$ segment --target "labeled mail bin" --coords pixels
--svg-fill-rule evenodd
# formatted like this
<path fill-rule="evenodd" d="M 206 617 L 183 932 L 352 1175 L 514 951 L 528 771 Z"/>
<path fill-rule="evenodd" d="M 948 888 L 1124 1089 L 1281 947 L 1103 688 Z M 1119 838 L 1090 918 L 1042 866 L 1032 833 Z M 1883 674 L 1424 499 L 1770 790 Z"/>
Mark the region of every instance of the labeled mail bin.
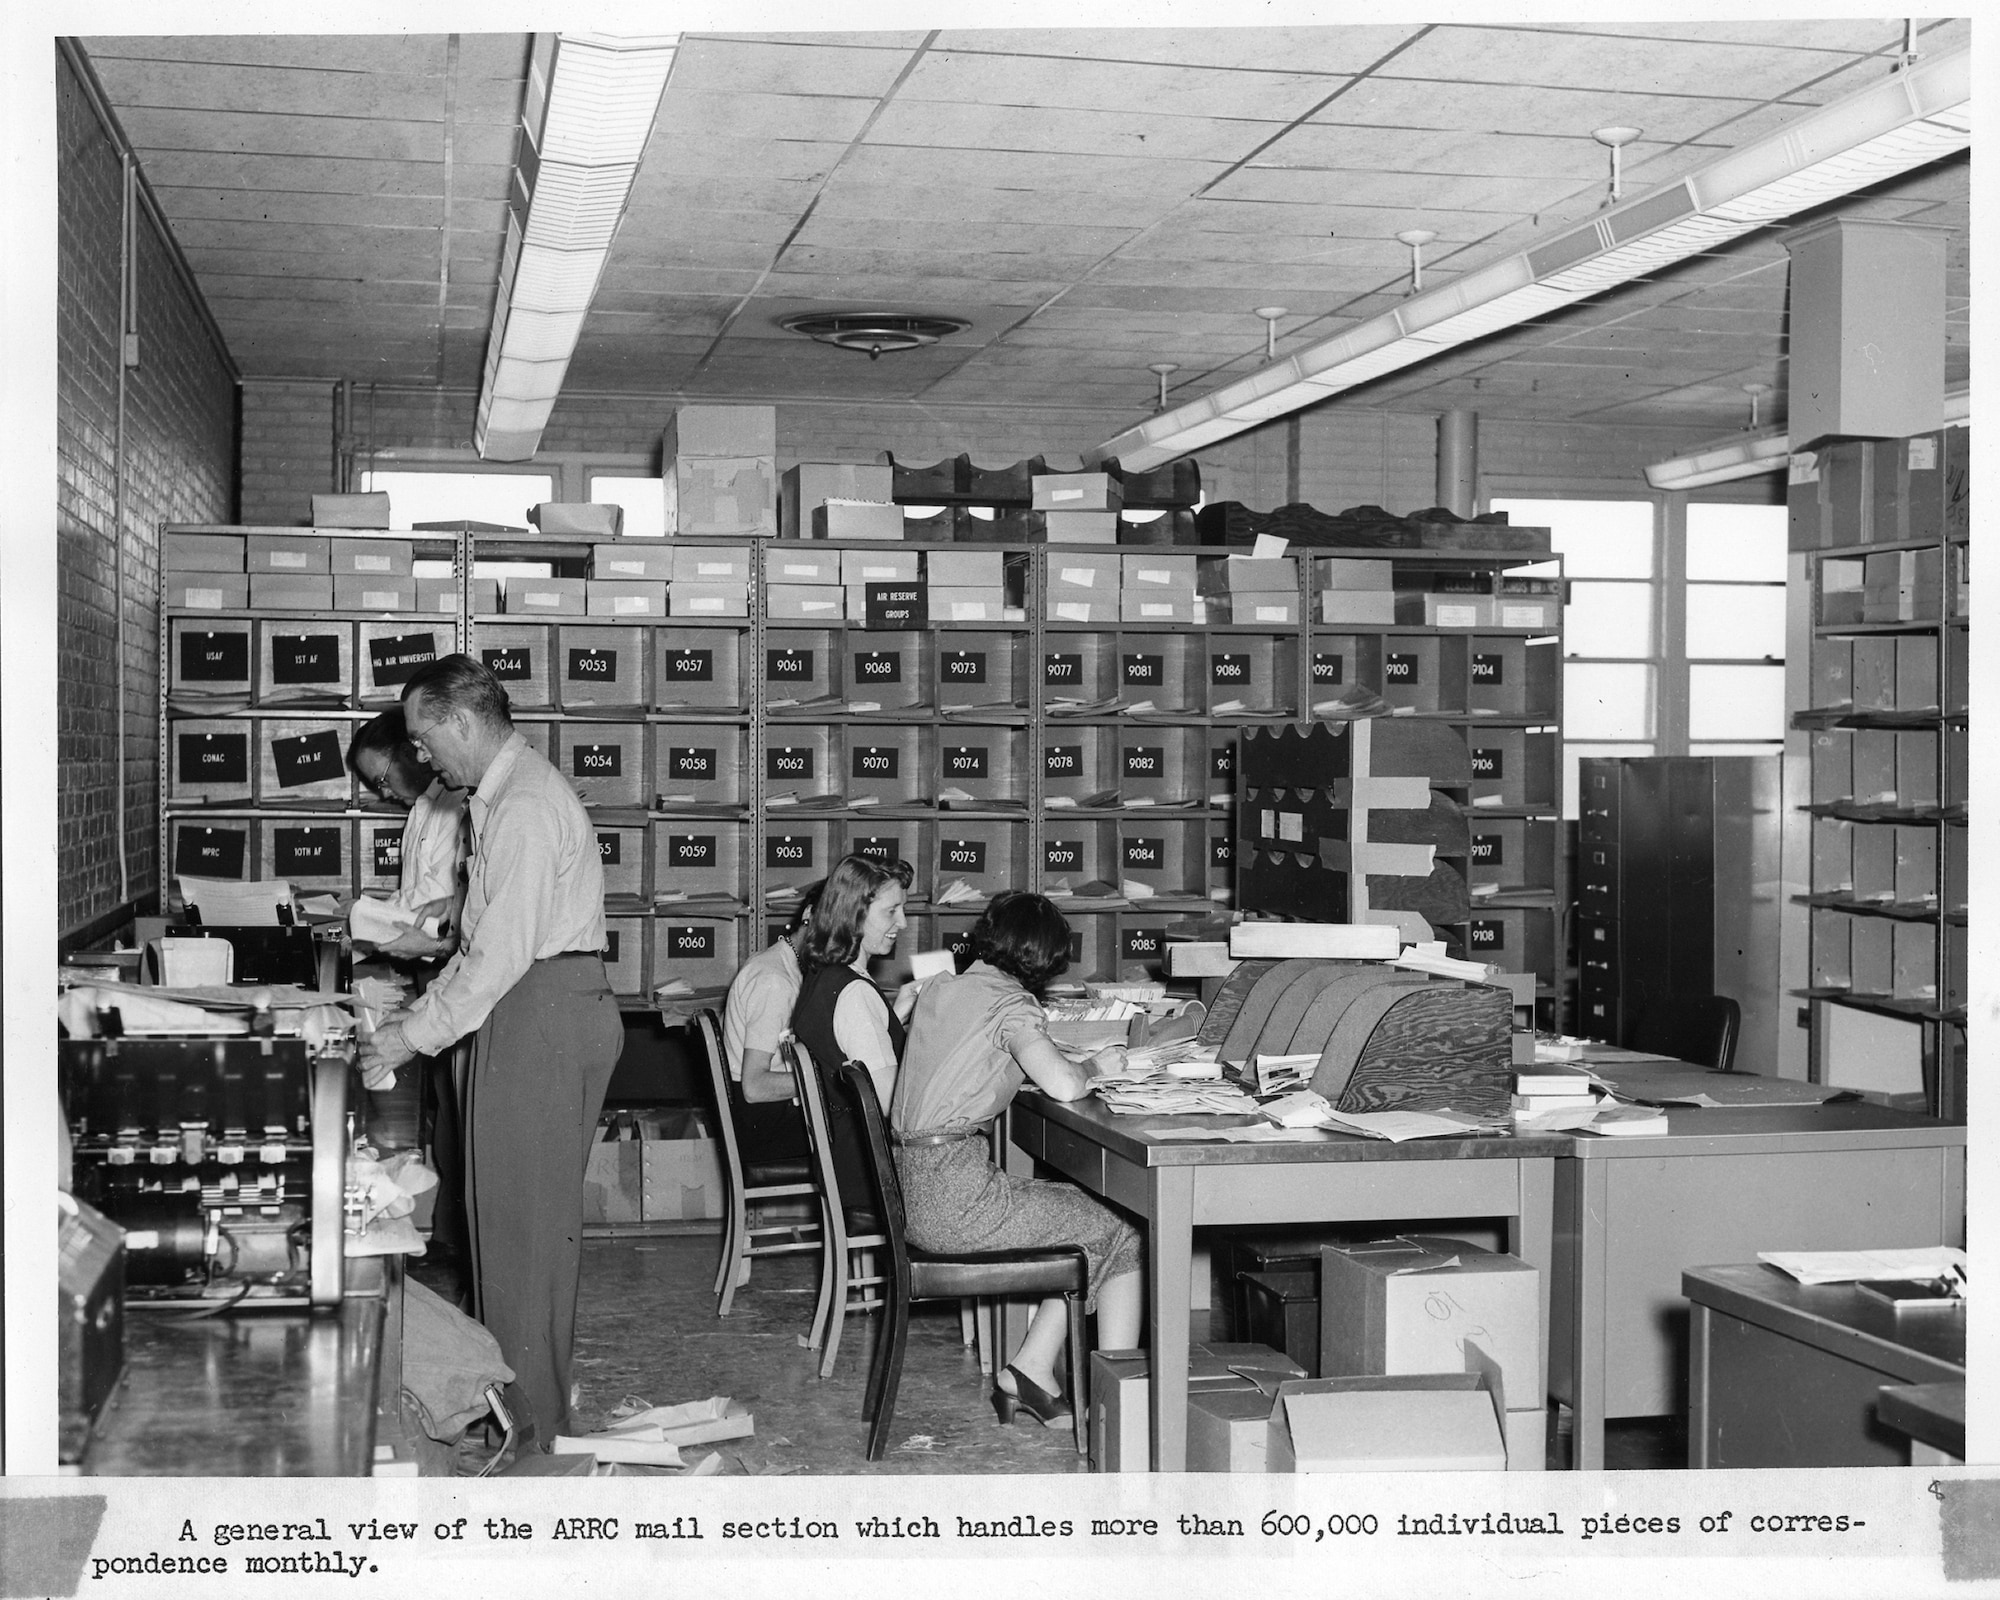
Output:
<path fill-rule="evenodd" d="M 832 839 L 831 824 L 824 820 L 810 821 L 780 813 L 766 820 L 762 838 L 763 876 L 767 897 L 772 890 L 798 890 L 824 877 L 834 863 L 829 851 Z"/>
<path fill-rule="evenodd" d="M 404 686 L 421 668 L 456 650 L 454 631 L 450 625 L 413 618 L 359 623 L 355 653 L 360 697 L 364 703 L 386 705 L 398 702 Z"/>
<path fill-rule="evenodd" d="M 241 881 L 254 878 L 261 864 L 257 846 L 258 823 L 250 819 L 217 819 L 209 822 L 177 817 L 169 823 L 168 857 L 169 871 L 172 877 L 186 876 Z"/>
<path fill-rule="evenodd" d="M 838 652 L 848 636 L 843 632 L 797 629 L 768 629 L 765 636 L 764 659 L 761 666 L 767 704 L 774 709 L 817 701 L 839 691 L 841 665 Z"/>
<path fill-rule="evenodd" d="M 1127 913 L 1119 914 L 1115 949 L 1116 977 L 1126 981 L 1151 981 L 1160 979 L 1163 974 L 1169 917 Z"/>
<path fill-rule="evenodd" d="M 604 893 L 607 898 L 642 899 L 650 894 L 647 854 L 647 828 L 642 825 L 598 825 L 593 829 L 598 851 Z"/>
<path fill-rule="evenodd" d="M 1128 818 L 1119 824 L 1118 884 L 1151 890 L 1157 896 L 1203 899 L 1207 898 L 1206 827 L 1202 822 L 1163 816 L 1138 820 Z M 1133 896 L 1133 887 L 1124 888 L 1128 896 Z"/>
<path fill-rule="evenodd" d="M 1126 631 L 1119 636 L 1117 650 L 1117 690 L 1127 708 L 1148 702 L 1158 712 L 1200 712 L 1204 705 L 1201 671 L 1204 659 L 1201 638 L 1188 633 Z"/>
<path fill-rule="evenodd" d="M 565 711 L 639 707 L 648 703 L 647 675 L 649 630 L 637 625 L 592 626 L 563 624 L 557 628 L 555 673 L 557 700 Z"/>
<path fill-rule="evenodd" d="M 1474 810 L 1467 818 L 1470 828 L 1470 854 L 1467 876 L 1471 885 L 1491 884 L 1506 888 L 1554 888 L 1556 825 L 1552 820 L 1483 816 Z"/>
<path fill-rule="evenodd" d="M 354 784 L 344 756 L 356 724 L 349 720 L 275 719 L 258 723 L 257 800 L 265 804 L 309 805 L 324 808 L 345 808 L 353 803 Z"/>
<path fill-rule="evenodd" d="M 911 867 L 914 878 L 908 894 L 915 900 L 926 900 L 931 892 L 928 868 L 933 855 L 928 842 L 934 824 L 913 820 L 870 817 L 845 823 L 843 836 L 836 847 L 838 855 L 859 854 L 888 867 L 901 860 Z"/>
<path fill-rule="evenodd" d="M 1380 682 L 1373 685 L 1391 706 L 1408 708 L 1421 712 L 1464 709 L 1465 640 L 1461 637 L 1401 634 L 1384 636 L 1381 641 Z"/>
<path fill-rule="evenodd" d="M 646 992 L 648 971 L 647 944 L 652 918 L 638 915 L 605 916 L 606 944 L 604 954 L 607 979 L 614 994 L 626 997 L 640 996 Z"/>
<path fill-rule="evenodd" d="M 269 621 L 257 623 L 256 699 L 260 705 L 342 703 L 356 691 L 355 632 L 353 624 L 329 622 Z M 176 623 L 177 630 L 188 624 Z"/>
<path fill-rule="evenodd" d="M 176 719 L 169 724 L 170 799 L 214 802 L 247 802 L 252 797 L 256 767 L 256 724 L 246 720 Z"/>
<path fill-rule="evenodd" d="M 1004 889 L 1020 887 L 1025 871 L 1026 824 L 958 818 L 946 814 L 937 821 L 936 884 L 933 899 L 949 884 L 959 880 L 981 896 L 989 897 Z"/>
<path fill-rule="evenodd" d="M 476 622 L 472 628 L 472 657 L 486 667 L 506 691 L 515 709 L 545 709 L 553 706 L 553 629 L 547 623 L 514 623 Z"/>
<path fill-rule="evenodd" d="M 392 894 L 400 887 L 404 816 L 364 816 L 357 825 L 356 860 L 356 882 L 359 890 L 376 895 Z"/>
<path fill-rule="evenodd" d="M 652 893 L 657 903 L 669 897 L 722 895 L 741 902 L 747 891 L 742 829 L 737 823 L 720 819 L 688 818 L 653 823 L 653 868 Z"/>
<path fill-rule="evenodd" d="M 1378 690 L 1383 678 L 1382 641 L 1378 635 L 1351 635 L 1315 632 L 1309 664 L 1309 692 L 1314 702 L 1334 699 L 1339 692 L 1356 685 Z"/>
<path fill-rule="evenodd" d="M 1205 798 L 1208 791 L 1208 732 L 1202 728 L 1138 725 L 1119 729 L 1120 746 L 1115 783 L 1125 804 L 1169 804 Z"/>
<path fill-rule="evenodd" d="M 289 881 L 296 890 L 348 894 L 353 890 L 353 828 L 349 822 L 324 819 L 266 819 L 261 831 L 260 879 Z"/>
<path fill-rule="evenodd" d="M 1052 826 L 1056 820 L 1053 814 L 1110 794 L 1118 789 L 1117 765 L 1118 735 L 1116 728 L 1079 723 L 1069 724 L 1057 721 L 1046 724 L 1041 752 L 1045 803 L 1060 801 L 1067 804 L 1049 805 Z"/>
<path fill-rule="evenodd" d="M 935 792 L 930 782 L 931 770 L 925 759 L 923 729 L 910 725 L 851 725 L 844 729 L 845 740 L 841 763 L 842 786 L 850 805 L 868 803 L 892 807 L 928 802 Z"/>
<path fill-rule="evenodd" d="M 1466 731 L 1473 775 L 1470 794 L 1475 811 L 1483 803 L 1507 807 L 1555 807 L 1559 800 L 1558 782 L 1557 735 L 1520 729 L 1474 725 Z"/>
<path fill-rule="evenodd" d="M 646 727 L 637 723 L 563 723 L 556 727 L 557 768 L 587 806 L 641 808 L 647 805 Z"/>
<path fill-rule="evenodd" d="M 195 619 L 179 618 L 170 622 L 169 693 L 247 700 L 256 681 L 253 666 L 253 623 L 247 620 Z"/>
<path fill-rule="evenodd" d="M 762 760 L 767 804 L 788 797 L 809 798 L 844 792 L 834 760 L 840 738 L 837 729 L 802 723 L 773 723 L 765 728 Z"/>
<path fill-rule="evenodd" d="M 1051 636 L 1044 649 L 1041 667 L 1045 703 L 1067 700 L 1091 702 L 1117 695 L 1117 652 L 1113 638 L 1109 634 L 1077 633 Z"/>
<path fill-rule="evenodd" d="M 1286 636 L 1261 636 L 1229 633 L 1205 636 L 1209 713 L 1224 716 L 1238 712 L 1296 712 L 1297 640 Z"/>
<path fill-rule="evenodd" d="M 953 804 L 976 806 L 984 804 L 1025 803 L 1028 784 L 1026 761 L 1027 735 L 1022 731 L 988 727 L 951 725 L 938 732 L 937 795 L 942 798 L 953 791 Z M 969 801 L 955 798 L 969 795 Z"/>
<path fill-rule="evenodd" d="M 1044 824 L 1041 869 L 1042 892 L 1059 881 L 1072 889 L 1091 882 L 1116 884 L 1117 825 L 1083 820 L 1077 817 L 1052 814 Z M 1057 902 L 1067 912 L 1087 903 L 1064 898 Z"/>
<path fill-rule="evenodd" d="M 735 919 L 691 917 L 667 912 L 654 918 L 651 943 L 650 988 L 679 979 L 699 991 L 726 988 L 740 965 L 739 924 Z"/>
<path fill-rule="evenodd" d="M 923 634 L 911 632 L 870 632 L 853 630 L 846 637 L 846 694 L 853 709 L 870 702 L 885 710 L 905 709 L 925 702 L 927 695 Z"/>
<path fill-rule="evenodd" d="M 710 805 L 739 805 L 743 798 L 745 729 L 720 722 L 658 724 L 653 729 L 654 764 L 652 799 L 664 809 L 683 804 Z"/>
<path fill-rule="evenodd" d="M 1554 911 L 1544 907 L 1482 908 L 1475 899 L 1467 929 L 1467 958 L 1497 966 L 1505 971 L 1520 973 L 1552 971 L 1554 944 Z"/>
<path fill-rule="evenodd" d="M 739 710 L 747 704 L 743 659 L 747 651 L 747 635 L 737 629 L 678 626 L 651 629 L 653 664 L 653 703 L 658 709 Z"/>
<path fill-rule="evenodd" d="M 937 637 L 933 659 L 935 686 L 934 703 L 941 708 L 958 706 L 1007 708 L 1027 706 L 1028 696 L 1025 669 L 1027 646 L 1026 635 L 952 630 Z"/>

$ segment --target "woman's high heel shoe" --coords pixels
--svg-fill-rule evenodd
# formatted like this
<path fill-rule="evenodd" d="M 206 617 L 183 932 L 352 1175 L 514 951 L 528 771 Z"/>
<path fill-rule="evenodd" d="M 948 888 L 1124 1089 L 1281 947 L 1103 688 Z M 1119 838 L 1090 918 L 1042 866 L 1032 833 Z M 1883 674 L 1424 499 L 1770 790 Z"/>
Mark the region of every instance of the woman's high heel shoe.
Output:
<path fill-rule="evenodd" d="M 1005 1370 L 1014 1378 L 1018 1393 L 1011 1394 L 996 1385 L 992 1393 L 992 1401 L 1001 1424 L 1011 1424 L 1023 1409 L 1043 1426 L 1050 1428 L 1067 1428 L 1073 1426 L 1073 1414 L 1069 1402 L 1059 1395 L 1049 1393 L 1010 1364 Z"/>

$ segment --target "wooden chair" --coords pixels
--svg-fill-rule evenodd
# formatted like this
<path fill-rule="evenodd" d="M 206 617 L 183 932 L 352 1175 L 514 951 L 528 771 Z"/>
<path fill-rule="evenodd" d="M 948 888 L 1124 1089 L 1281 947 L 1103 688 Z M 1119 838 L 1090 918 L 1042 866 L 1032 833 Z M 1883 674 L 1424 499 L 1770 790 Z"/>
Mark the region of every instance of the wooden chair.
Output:
<path fill-rule="evenodd" d="M 819 1377 L 831 1377 L 847 1314 L 881 1309 L 885 1279 L 877 1269 L 875 1252 L 886 1242 L 875 1216 L 849 1210 L 842 1201 L 825 1098 L 825 1083 L 806 1048 L 789 1032 L 779 1038 L 779 1057 L 795 1075 L 814 1162 L 822 1219 L 820 1232 L 822 1261 L 821 1287 L 808 1347 L 821 1351 Z"/>
<path fill-rule="evenodd" d="M 1731 997 L 1711 995 L 1665 995 L 1642 1002 L 1626 1032 L 1625 1047 L 1691 1062 L 1722 1072 L 1732 1071 L 1734 1050 L 1741 1023 L 1739 1003 Z"/>
<path fill-rule="evenodd" d="M 708 1059 L 720 1127 L 723 1172 L 727 1189 L 722 1255 L 715 1283 L 719 1316 L 728 1316 L 737 1287 L 748 1278 L 752 1258 L 819 1249 L 819 1222 L 762 1223 L 753 1219 L 753 1211 L 769 1202 L 819 1196 L 810 1160 L 745 1162 L 735 1122 L 746 1106 L 739 1083 L 728 1072 L 715 1011 L 704 1007 L 695 1019 Z"/>
<path fill-rule="evenodd" d="M 883 1230 L 890 1263 L 886 1281 L 887 1307 L 870 1373 L 864 1416 L 870 1425 L 866 1459 L 881 1460 L 890 1431 L 905 1352 L 910 1303 L 920 1300 L 1064 1296 L 1068 1304 L 1070 1389 L 1077 1452 L 1086 1453 L 1085 1309 L 1088 1287 L 1088 1261 L 1080 1246 L 1067 1246 L 946 1255 L 921 1250 L 905 1241 L 906 1215 L 899 1177 L 891 1156 L 885 1123 L 870 1074 L 860 1063 L 846 1062 L 839 1068 L 840 1084 L 855 1106 L 883 1207 Z"/>

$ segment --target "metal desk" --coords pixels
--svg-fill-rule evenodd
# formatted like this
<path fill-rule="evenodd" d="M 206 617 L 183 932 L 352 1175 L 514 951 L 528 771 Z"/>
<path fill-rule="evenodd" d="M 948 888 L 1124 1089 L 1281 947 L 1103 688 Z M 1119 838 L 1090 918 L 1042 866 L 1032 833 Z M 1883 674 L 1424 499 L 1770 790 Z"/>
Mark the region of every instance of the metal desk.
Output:
<path fill-rule="evenodd" d="M 1864 1248 L 1960 1243 L 1964 1213 L 1965 1127 L 1862 1102 L 1805 1106 L 1671 1110 L 1665 1136 L 1617 1139 L 1578 1135 L 1556 1174 L 1555 1314 L 1550 1341 L 1551 1393 L 1575 1409 L 1575 1466 L 1602 1468 L 1605 1419 L 1682 1411 L 1687 1327 L 1680 1276 L 1689 1267 L 1754 1257 L 1759 1251 Z M 1688 1072 L 1684 1064 L 1599 1062 L 1598 1072 L 1643 1095 L 1647 1079 Z"/>
<path fill-rule="evenodd" d="M 1023 1091 L 1009 1110 L 1008 1170 L 1027 1175 L 1036 1161 L 1141 1219 L 1147 1235 L 1146 1301 L 1150 1362 L 1152 1464 L 1157 1471 L 1185 1471 L 1190 1268 L 1195 1226 L 1476 1217 L 1510 1218 L 1510 1248 L 1541 1273 L 1543 1352 L 1546 1363 L 1556 1158 L 1572 1143 L 1566 1135 L 1504 1136 L 1420 1140 L 1398 1143 L 1325 1133 L 1306 1143 L 1208 1144 L 1156 1140 L 1150 1128 L 1241 1125 L 1242 1119 L 1120 1117 L 1094 1098 L 1063 1104 Z"/>
<path fill-rule="evenodd" d="M 1898 1311 L 1846 1285 L 1807 1286 L 1764 1264 L 1701 1267 L 1682 1274 L 1691 1309 L 1689 1466 L 1719 1468 L 1905 1465 L 1908 1461 L 1906 1438 L 1884 1424 L 1878 1412 L 1883 1385 L 1964 1382 L 1965 1308 Z"/>

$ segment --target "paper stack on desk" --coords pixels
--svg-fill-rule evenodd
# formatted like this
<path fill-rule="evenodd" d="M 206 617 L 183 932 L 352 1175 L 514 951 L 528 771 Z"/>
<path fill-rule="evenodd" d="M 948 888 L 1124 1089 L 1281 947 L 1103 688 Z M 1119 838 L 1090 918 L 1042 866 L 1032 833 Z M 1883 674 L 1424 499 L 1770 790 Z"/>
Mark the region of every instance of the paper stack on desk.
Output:
<path fill-rule="evenodd" d="M 1154 1077 L 1138 1080 L 1097 1080 L 1092 1091 L 1115 1113 L 1129 1115 L 1256 1115 L 1259 1109 L 1255 1101 L 1235 1086 L 1218 1081 L 1198 1084 L 1167 1077 Z"/>
<path fill-rule="evenodd" d="M 1821 1285 L 1874 1280 L 1910 1280 L 1935 1279 L 1952 1276 L 1962 1283 L 1967 1259 L 1965 1252 L 1949 1246 L 1862 1250 L 1794 1252 L 1774 1251 L 1758 1252 L 1757 1259 L 1786 1273 L 1805 1285 Z"/>

